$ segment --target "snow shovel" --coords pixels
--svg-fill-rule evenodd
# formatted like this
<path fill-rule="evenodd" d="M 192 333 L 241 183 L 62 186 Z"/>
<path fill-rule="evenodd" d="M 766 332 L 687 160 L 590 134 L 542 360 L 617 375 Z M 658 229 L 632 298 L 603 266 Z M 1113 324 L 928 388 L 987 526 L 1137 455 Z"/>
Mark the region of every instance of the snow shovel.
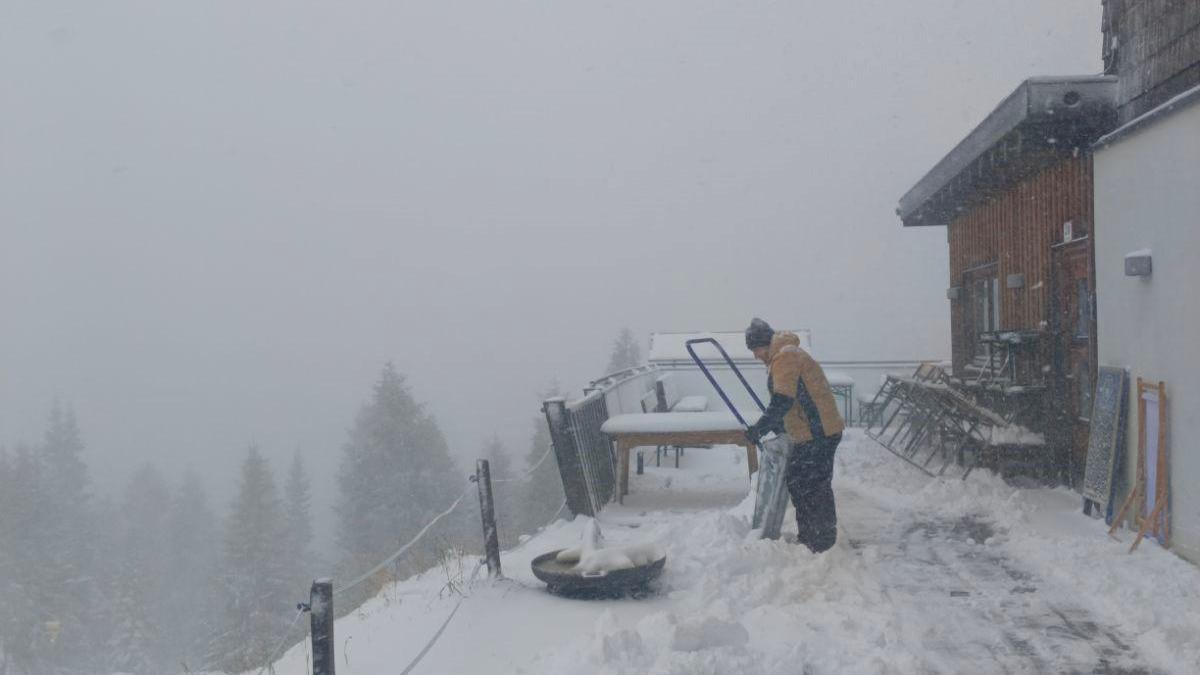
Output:
<path fill-rule="evenodd" d="M 752 529 L 762 528 L 762 538 L 779 539 L 783 519 L 786 509 L 786 491 L 783 486 L 787 457 L 791 444 L 789 436 L 782 434 L 757 444 L 759 465 L 755 504 L 752 522 Z M 685 344 L 687 351 L 739 423 L 748 428 L 748 424 L 695 351 L 693 344 L 710 343 L 716 347 L 727 364 L 749 393 L 761 411 L 765 411 L 765 407 L 756 393 L 718 341 L 713 338 L 689 339 Z"/>

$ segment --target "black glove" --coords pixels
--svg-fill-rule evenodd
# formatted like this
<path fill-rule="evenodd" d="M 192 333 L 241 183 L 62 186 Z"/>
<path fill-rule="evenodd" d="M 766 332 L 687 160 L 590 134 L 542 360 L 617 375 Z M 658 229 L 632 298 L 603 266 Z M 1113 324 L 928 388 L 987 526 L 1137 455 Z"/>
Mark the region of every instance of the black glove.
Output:
<path fill-rule="evenodd" d="M 762 434 L 756 425 L 751 425 L 744 431 L 745 438 L 752 444 L 758 444 Z"/>

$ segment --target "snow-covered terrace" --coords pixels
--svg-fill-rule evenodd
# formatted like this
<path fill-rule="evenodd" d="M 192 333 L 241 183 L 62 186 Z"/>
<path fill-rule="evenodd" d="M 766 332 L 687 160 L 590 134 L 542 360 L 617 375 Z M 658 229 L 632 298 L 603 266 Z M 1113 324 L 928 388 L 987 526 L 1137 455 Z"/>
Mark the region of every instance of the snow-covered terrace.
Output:
<path fill-rule="evenodd" d="M 1149 541 L 1133 555 L 1106 535 L 1104 522 L 1081 517 L 1077 494 L 1064 489 L 1018 489 L 983 471 L 965 481 L 928 478 L 852 428 L 838 452 L 834 481 L 839 513 L 839 541 L 831 551 L 817 556 L 794 544 L 794 525 L 789 511 L 782 541 L 759 540 L 750 530 L 744 454 L 728 447 L 688 451 L 679 469 L 648 467 L 624 505 L 610 505 L 598 518 L 609 545 L 655 541 L 666 550 L 667 564 L 656 593 L 640 599 L 582 601 L 549 595 L 529 570 L 530 560 L 541 553 L 578 544 L 586 519 L 558 520 L 502 556 L 505 580 L 462 583 L 474 561 L 448 565 L 393 585 L 337 625 L 339 675 L 397 672 L 419 653 L 450 613 L 459 609 L 414 673 L 740 673 L 1200 673 L 1200 571 Z M 307 642 L 290 650 L 274 669 L 280 673 L 306 672 Z M 465 597 L 446 589 L 449 581 L 459 585 Z"/>
<path fill-rule="evenodd" d="M 570 513 L 594 515 L 608 548 L 653 546 L 666 553 L 665 570 L 647 596 L 584 601 L 552 595 L 529 567 L 540 554 L 579 546 L 592 520 L 586 515 L 557 519 L 500 556 L 505 577 L 494 581 L 472 575 L 475 559 L 468 554 L 393 585 L 336 624 L 338 673 L 349 675 L 399 671 L 415 661 L 413 673 L 715 674 L 844 673 L 1200 673 L 1200 570 L 1148 540 L 1131 556 L 1128 543 L 1109 538 L 1104 522 L 1081 515 L 1078 495 L 1068 489 L 1016 488 L 987 471 L 962 479 L 930 478 L 857 429 L 848 429 L 836 458 L 834 481 L 839 523 L 838 543 L 817 556 L 795 543 L 794 515 L 789 505 L 781 541 L 764 540 L 749 526 L 755 495 L 743 449 L 727 445 L 689 449 L 680 459 L 630 476 L 632 490 L 622 504 L 612 501 L 616 466 L 601 424 L 613 414 L 636 413 L 664 373 L 678 378 L 678 396 L 707 396 L 712 416 L 722 405 L 700 373 L 688 373 L 687 363 L 666 347 L 652 353 L 650 363 L 597 380 L 581 398 L 546 402 Z M 311 646 L 307 641 L 286 652 L 275 672 L 304 672 Z M 756 387 L 765 386 L 762 370 L 725 335 L 721 339 Z M 747 415 L 755 409 L 727 366 L 714 373 Z"/>

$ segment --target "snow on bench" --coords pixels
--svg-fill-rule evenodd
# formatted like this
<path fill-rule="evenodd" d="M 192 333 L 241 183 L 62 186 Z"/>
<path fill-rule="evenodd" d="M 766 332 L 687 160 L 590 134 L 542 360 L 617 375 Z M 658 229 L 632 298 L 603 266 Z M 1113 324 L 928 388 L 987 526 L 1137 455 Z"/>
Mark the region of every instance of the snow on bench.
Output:
<path fill-rule="evenodd" d="M 678 413 L 695 413 L 706 412 L 708 408 L 708 397 L 700 395 L 690 395 L 680 399 L 671 410 L 671 412 Z"/>
<path fill-rule="evenodd" d="M 613 435 L 649 433 L 654 434 L 688 432 L 727 431 L 742 431 L 742 425 L 728 412 L 683 412 L 674 414 L 638 413 L 622 414 L 611 417 L 602 424 L 601 429 L 603 433 Z"/>

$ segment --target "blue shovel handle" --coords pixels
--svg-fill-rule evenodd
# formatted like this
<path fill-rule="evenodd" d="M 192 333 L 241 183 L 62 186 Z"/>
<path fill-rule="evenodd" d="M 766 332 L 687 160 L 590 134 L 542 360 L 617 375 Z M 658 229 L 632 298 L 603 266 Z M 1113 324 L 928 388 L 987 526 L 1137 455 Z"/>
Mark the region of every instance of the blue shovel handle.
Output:
<path fill-rule="evenodd" d="M 716 339 L 711 338 L 697 338 L 686 341 L 685 345 L 689 354 L 737 420 L 745 427 L 750 427 L 744 419 L 695 351 L 693 344 L 710 343 L 715 346 L 731 369 L 749 393 L 761 411 L 765 411 L 765 407 L 756 393 L 724 349 Z"/>

